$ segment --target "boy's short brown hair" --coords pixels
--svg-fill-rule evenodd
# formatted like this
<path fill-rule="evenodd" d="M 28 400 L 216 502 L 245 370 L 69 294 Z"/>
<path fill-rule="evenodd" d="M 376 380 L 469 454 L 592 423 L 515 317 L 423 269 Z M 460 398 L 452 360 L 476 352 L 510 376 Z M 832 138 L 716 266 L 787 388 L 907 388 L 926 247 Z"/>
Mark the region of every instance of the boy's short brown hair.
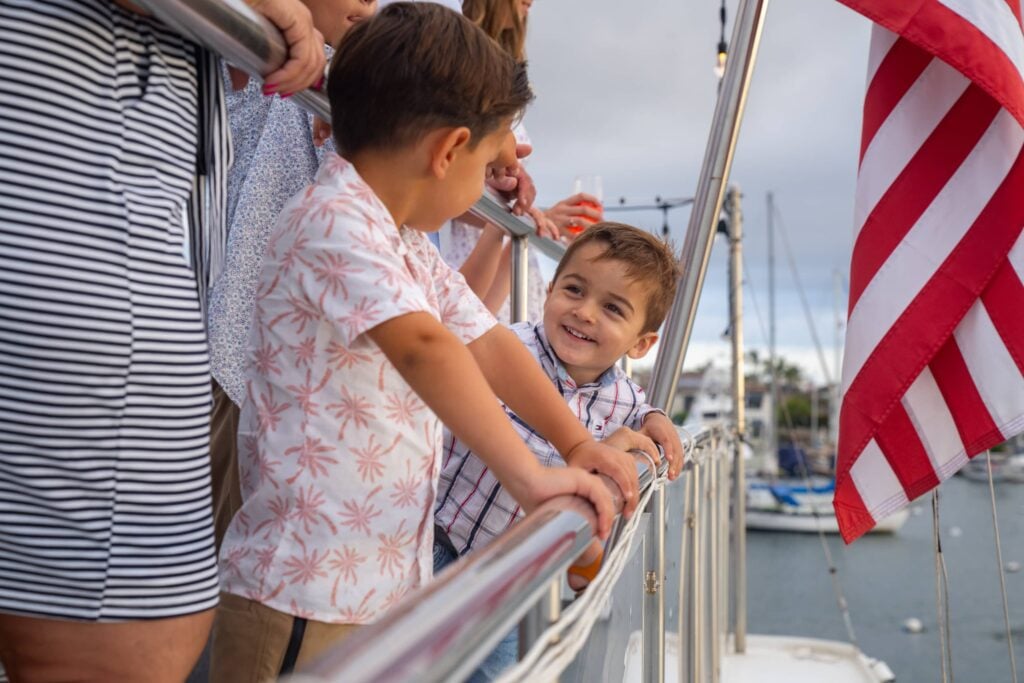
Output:
<path fill-rule="evenodd" d="M 470 147 L 496 130 L 501 123 L 518 115 L 532 98 L 524 63 L 517 63 L 479 28 L 457 13 L 432 2 L 400 2 L 389 5 L 372 18 L 358 23 L 341 41 L 333 58 L 326 88 L 331 105 L 333 134 L 338 151 L 345 157 L 367 149 L 394 149 L 411 143 L 430 130 L 443 127 L 467 126 L 471 131 Z"/>
<path fill-rule="evenodd" d="M 660 327 L 674 298 L 680 271 L 677 261 L 668 245 L 651 234 L 636 227 L 614 222 L 598 222 L 587 228 L 571 243 L 557 266 L 554 276 L 555 282 L 574 253 L 587 244 L 598 243 L 605 245 L 605 251 L 594 260 L 610 259 L 622 262 L 626 267 L 628 276 L 649 286 L 642 333 L 653 332 Z"/>

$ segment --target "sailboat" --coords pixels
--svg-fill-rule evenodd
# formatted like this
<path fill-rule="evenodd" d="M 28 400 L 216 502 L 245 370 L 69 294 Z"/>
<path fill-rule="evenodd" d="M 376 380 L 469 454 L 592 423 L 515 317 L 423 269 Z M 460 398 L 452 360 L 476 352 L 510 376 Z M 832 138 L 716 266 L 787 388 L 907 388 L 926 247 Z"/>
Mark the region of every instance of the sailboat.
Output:
<path fill-rule="evenodd" d="M 769 296 L 769 361 L 771 395 L 767 423 L 769 431 L 765 472 L 748 475 L 746 524 L 748 529 L 767 531 L 839 534 L 839 526 L 832 504 L 835 487 L 833 478 L 812 475 L 806 455 L 795 443 L 791 418 L 780 400 L 776 355 L 774 252 L 775 217 L 779 214 L 770 192 L 767 197 L 767 217 Z M 783 231 L 783 241 L 790 268 L 802 302 L 809 331 L 816 348 L 826 383 L 833 389 L 829 392 L 830 424 L 835 425 L 839 383 L 832 381 L 788 241 Z M 791 445 L 785 450 L 790 454 L 787 476 L 779 476 L 779 440 L 778 413 L 780 407 L 789 429 Z M 899 530 L 909 518 L 909 510 L 902 509 L 882 520 L 872 529 L 872 533 L 892 534 Z M 812 389 L 812 441 L 818 437 L 817 416 L 818 394 Z M 837 276 L 836 317 L 837 338 L 841 327 Z M 834 372 L 839 370 L 838 338 Z"/>

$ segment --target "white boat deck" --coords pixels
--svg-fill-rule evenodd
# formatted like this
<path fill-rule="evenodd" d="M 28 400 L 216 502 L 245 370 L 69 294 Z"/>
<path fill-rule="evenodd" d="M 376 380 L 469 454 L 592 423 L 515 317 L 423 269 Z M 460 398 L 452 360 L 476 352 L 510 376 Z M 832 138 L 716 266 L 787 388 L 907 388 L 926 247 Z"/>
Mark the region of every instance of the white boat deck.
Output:
<path fill-rule="evenodd" d="M 890 683 L 896 678 L 884 662 L 869 658 L 850 644 L 804 637 L 747 635 L 747 652 L 741 655 L 733 654 L 731 638 L 727 652 L 722 659 L 721 683 Z M 638 631 L 631 634 L 627 647 L 624 683 L 634 683 L 642 680 L 642 636 Z M 665 681 L 680 681 L 679 639 L 676 633 L 666 633 Z"/>
<path fill-rule="evenodd" d="M 721 682 L 726 683 L 822 683 L 884 683 L 895 680 L 895 676 L 884 662 L 870 658 L 848 643 L 800 637 L 755 635 L 748 635 L 746 653 L 734 654 L 730 643 L 729 652 L 723 656 Z"/>

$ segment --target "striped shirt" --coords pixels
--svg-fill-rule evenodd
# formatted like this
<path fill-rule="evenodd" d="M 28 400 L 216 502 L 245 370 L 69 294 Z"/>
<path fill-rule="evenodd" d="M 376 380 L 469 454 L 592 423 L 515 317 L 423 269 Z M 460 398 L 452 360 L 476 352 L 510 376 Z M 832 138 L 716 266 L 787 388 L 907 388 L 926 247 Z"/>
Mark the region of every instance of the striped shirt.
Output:
<path fill-rule="evenodd" d="M 502 487 L 484 463 L 446 428 L 444 441 L 443 464 L 435 509 L 435 521 L 448 535 L 457 551 L 463 555 L 475 546 L 485 545 L 508 528 L 522 513 L 518 504 Z M 581 422 L 595 439 L 600 440 L 623 426 L 638 430 L 648 414 L 659 411 L 646 404 L 643 390 L 616 366 L 609 368 L 594 382 L 579 386 L 571 379 L 546 338 L 542 323 L 518 323 L 510 326 L 540 365 Z M 513 426 L 543 466 L 565 466 L 564 461 L 553 446 L 509 409 L 504 408 Z"/>

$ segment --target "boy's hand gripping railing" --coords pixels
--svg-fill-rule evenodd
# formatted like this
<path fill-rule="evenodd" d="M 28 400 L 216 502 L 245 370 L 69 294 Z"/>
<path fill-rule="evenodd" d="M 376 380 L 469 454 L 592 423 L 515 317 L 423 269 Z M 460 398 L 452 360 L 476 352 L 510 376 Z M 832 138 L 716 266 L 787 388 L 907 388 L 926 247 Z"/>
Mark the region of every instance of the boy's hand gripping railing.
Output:
<path fill-rule="evenodd" d="M 169 26 L 219 54 L 228 62 L 255 77 L 272 72 L 286 61 L 288 47 L 277 28 L 242 0 L 135 0 L 143 7 Z M 484 194 L 470 210 L 473 215 L 502 229 L 514 239 L 512 278 L 512 308 L 514 321 L 525 319 L 527 242 L 557 261 L 565 249 L 565 245 L 537 236 L 533 222 L 512 215 L 506 205 L 489 194 Z M 294 101 L 315 115 L 330 121 L 330 107 L 326 95 L 321 91 L 309 89 L 295 94 Z"/>

